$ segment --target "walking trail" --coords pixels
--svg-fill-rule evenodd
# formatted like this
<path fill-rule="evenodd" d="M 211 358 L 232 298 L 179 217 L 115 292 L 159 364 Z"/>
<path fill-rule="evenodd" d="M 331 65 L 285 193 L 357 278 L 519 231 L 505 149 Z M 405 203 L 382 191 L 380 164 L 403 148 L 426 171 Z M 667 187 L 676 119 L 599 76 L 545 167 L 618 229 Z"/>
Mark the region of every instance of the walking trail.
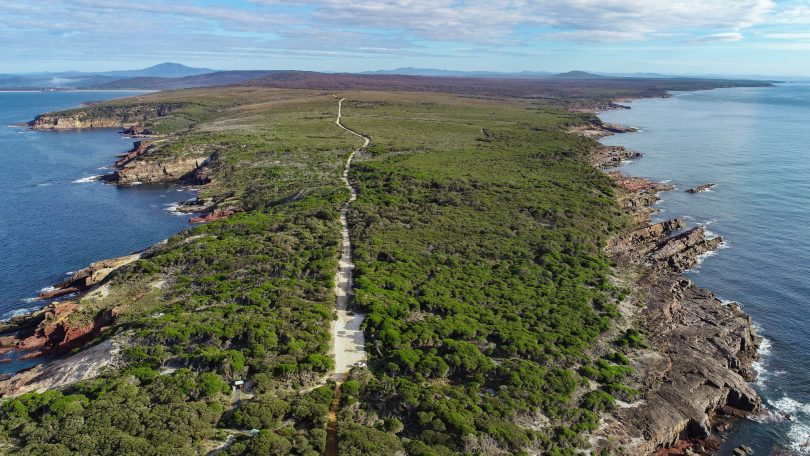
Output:
<path fill-rule="evenodd" d="M 347 212 L 350 204 L 356 200 L 357 193 L 348 178 L 352 160 L 358 151 L 368 146 L 370 139 L 342 125 L 342 104 L 345 98 L 341 98 L 338 103 L 338 114 L 335 122 L 339 127 L 364 140 L 363 145 L 348 156 L 342 177 L 343 182 L 350 192 L 350 197 L 340 209 L 340 220 L 342 228 L 342 241 L 338 272 L 335 279 L 336 309 L 338 318 L 332 325 L 333 355 L 335 363 L 333 378 L 337 384 L 335 393 L 328 417 L 326 456 L 338 456 L 337 428 L 337 416 L 340 394 L 340 386 L 345 380 L 352 367 L 366 359 L 364 334 L 360 328 L 366 314 L 352 312 L 348 309 L 352 294 L 354 264 L 352 260 L 352 249 L 347 218 Z"/>

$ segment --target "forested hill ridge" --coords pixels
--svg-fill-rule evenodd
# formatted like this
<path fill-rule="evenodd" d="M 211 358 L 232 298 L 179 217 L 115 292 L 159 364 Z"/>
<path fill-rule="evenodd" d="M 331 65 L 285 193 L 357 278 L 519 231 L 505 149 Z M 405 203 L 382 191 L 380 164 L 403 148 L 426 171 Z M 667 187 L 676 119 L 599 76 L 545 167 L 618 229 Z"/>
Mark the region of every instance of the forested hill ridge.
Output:
<path fill-rule="evenodd" d="M 610 240 L 635 228 L 638 218 L 623 211 L 616 181 L 590 164 L 597 142 L 576 132 L 602 126 L 594 115 L 569 108 L 610 104 L 611 98 L 644 96 L 636 89 L 614 86 L 518 98 L 492 92 L 486 97 L 383 91 L 277 89 L 256 85 L 158 93 L 41 116 L 31 123 L 37 129 L 121 126 L 141 140 L 117 162 L 110 183 L 180 182 L 199 186 L 199 199 L 186 206 L 202 223 L 150 248 L 96 282 L 30 316 L 15 319 L 4 327 L 2 345 L 55 354 L 58 359 L 0 382 L 0 422 L 3 450 L 12 455 L 321 454 L 325 451 L 327 415 L 333 396 L 330 325 L 334 317 L 334 282 L 341 245 L 340 209 L 350 194 L 341 181 L 345 160 L 362 142 L 335 123 L 340 96 L 344 126 L 371 139 L 370 145 L 356 154 L 348 177 L 359 194 L 347 213 L 355 264 L 354 307 L 363 314 L 368 365 L 355 368 L 341 390 L 337 428 L 340 455 L 573 454 L 582 449 L 621 452 L 605 425 L 625 415 L 617 405 L 644 399 L 650 388 L 646 362 L 656 354 L 658 338 L 636 316 L 637 291 L 605 249 Z"/>
<path fill-rule="evenodd" d="M 597 76 L 582 72 L 572 72 L 542 77 L 508 78 L 501 77 L 433 76 L 398 74 L 323 73 L 307 71 L 273 70 L 257 70 L 253 71 L 222 71 L 180 78 L 159 78 L 155 77 L 123 79 L 85 87 L 89 89 L 105 90 L 132 89 L 164 90 L 240 84 L 261 87 L 331 90 L 369 90 L 447 93 L 469 96 L 496 96 L 553 99 L 607 99 L 619 97 L 650 97 L 665 96 L 668 90 L 702 90 L 722 87 L 745 86 L 754 87 L 771 85 L 766 81 L 676 77 L 660 78 Z"/>

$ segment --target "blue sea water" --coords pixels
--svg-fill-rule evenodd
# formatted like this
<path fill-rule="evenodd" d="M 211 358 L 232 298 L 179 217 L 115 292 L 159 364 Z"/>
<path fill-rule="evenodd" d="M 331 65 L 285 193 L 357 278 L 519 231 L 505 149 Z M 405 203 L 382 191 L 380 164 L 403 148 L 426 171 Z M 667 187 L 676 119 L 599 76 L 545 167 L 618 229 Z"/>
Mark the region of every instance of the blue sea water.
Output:
<path fill-rule="evenodd" d="M 27 301 L 41 290 L 65 278 L 67 273 L 81 268 L 96 260 L 122 255 L 145 248 L 187 227 L 187 217 L 177 216 L 166 210 L 170 204 L 191 198 L 191 192 L 170 187 L 145 185 L 121 188 L 85 179 L 108 171 L 100 168 L 111 165 L 117 155 L 132 148 L 132 140 L 123 138 L 114 129 L 61 132 L 32 131 L 12 125 L 29 120 L 39 113 L 75 107 L 81 103 L 131 95 L 123 92 L 0 92 L 0 239 L 0 320 L 37 308 L 43 305 Z M 21 367 L 20 363 L 0 364 L 0 373 L 12 371 Z"/>
<path fill-rule="evenodd" d="M 638 100 L 631 103 L 632 109 L 607 112 L 599 115 L 604 121 L 639 127 L 641 132 L 611 136 L 602 140 L 605 144 L 620 145 L 642 152 L 645 156 L 621 167 L 626 174 L 646 177 L 659 181 L 671 180 L 678 188 L 663 195 L 656 220 L 684 216 L 693 224 L 706 224 L 708 230 L 725 238 L 726 247 L 705 258 L 700 266 L 687 274 L 698 284 L 713 291 L 722 299 L 738 301 L 752 318 L 765 340 L 761 349 L 762 360 L 755 366 L 759 374 L 755 385 L 764 400 L 766 412 L 755 420 L 737 422 L 720 454 L 729 454 L 738 444 L 749 444 L 759 454 L 810 454 L 810 84 L 781 84 L 771 88 L 736 88 L 707 91 L 674 93 L 672 98 Z M 717 183 L 716 187 L 707 193 L 687 194 L 683 190 L 703 183 Z"/>

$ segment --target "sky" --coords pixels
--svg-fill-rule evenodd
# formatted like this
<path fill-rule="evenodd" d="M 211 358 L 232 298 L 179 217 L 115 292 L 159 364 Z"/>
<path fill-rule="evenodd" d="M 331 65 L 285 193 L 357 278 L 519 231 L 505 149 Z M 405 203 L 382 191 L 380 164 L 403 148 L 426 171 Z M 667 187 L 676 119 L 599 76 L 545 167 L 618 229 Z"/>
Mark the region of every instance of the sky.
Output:
<path fill-rule="evenodd" d="M 150 0 L 125 2 L 110 0 L 0 0 L 0 73 L 76 70 L 81 71 L 102 71 L 140 68 L 167 61 L 217 69 L 290 69 L 348 72 L 409 67 L 497 71 L 555 71 L 584 70 L 613 73 L 644 72 L 696 75 L 743 75 L 810 76 L 810 0 L 317 0 L 186 0 L 182 1 Z"/>

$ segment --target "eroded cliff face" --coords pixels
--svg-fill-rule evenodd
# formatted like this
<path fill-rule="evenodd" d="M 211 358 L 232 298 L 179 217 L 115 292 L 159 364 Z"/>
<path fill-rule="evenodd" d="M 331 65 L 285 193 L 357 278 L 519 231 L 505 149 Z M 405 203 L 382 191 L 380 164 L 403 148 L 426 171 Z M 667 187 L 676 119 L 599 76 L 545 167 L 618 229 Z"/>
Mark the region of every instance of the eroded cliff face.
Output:
<path fill-rule="evenodd" d="M 140 159 L 129 161 L 111 174 L 103 178 L 107 181 L 116 183 L 120 185 L 130 185 L 140 183 L 150 183 L 173 182 L 184 180 L 196 184 L 201 183 L 196 178 L 197 171 L 208 162 L 208 157 L 179 157 L 166 159 Z"/>
<path fill-rule="evenodd" d="M 145 104 L 122 105 L 104 105 L 90 106 L 82 109 L 43 114 L 38 116 L 28 123 L 29 127 L 36 130 L 63 130 L 93 128 L 134 128 L 140 131 L 144 131 L 142 125 L 152 119 L 167 115 L 172 111 L 182 106 L 182 104 L 172 103 L 143 103 Z"/>
<path fill-rule="evenodd" d="M 76 115 L 43 115 L 39 116 L 33 121 L 29 123 L 30 127 L 36 130 L 65 130 L 95 128 L 118 128 L 123 127 L 122 119 L 115 117 L 100 117 L 90 118 L 78 112 Z"/>
<path fill-rule="evenodd" d="M 211 163 L 217 159 L 217 153 L 204 144 L 195 146 L 189 150 L 168 152 L 163 149 L 171 143 L 171 137 L 158 135 L 150 128 L 154 120 L 167 115 L 176 109 L 186 105 L 185 103 L 145 103 L 128 105 L 115 105 L 101 104 L 75 110 L 43 114 L 27 124 L 34 130 L 63 130 L 89 128 L 103 128 L 112 127 L 121 128 L 124 135 L 144 139 L 134 142 L 132 149 L 121 155 L 114 163 L 115 171 L 102 177 L 103 181 L 119 185 L 132 185 L 146 183 L 179 183 L 191 185 L 204 185 L 213 181 L 213 173 Z M 199 216 L 192 218 L 191 223 L 201 223 L 226 218 L 242 210 L 236 206 L 220 207 L 217 201 L 211 201 L 199 208 Z M 71 289 L 59 289 L 54 297 L 78 291 Z M 192 209 L 193 204 L 184 208 Z"/>

